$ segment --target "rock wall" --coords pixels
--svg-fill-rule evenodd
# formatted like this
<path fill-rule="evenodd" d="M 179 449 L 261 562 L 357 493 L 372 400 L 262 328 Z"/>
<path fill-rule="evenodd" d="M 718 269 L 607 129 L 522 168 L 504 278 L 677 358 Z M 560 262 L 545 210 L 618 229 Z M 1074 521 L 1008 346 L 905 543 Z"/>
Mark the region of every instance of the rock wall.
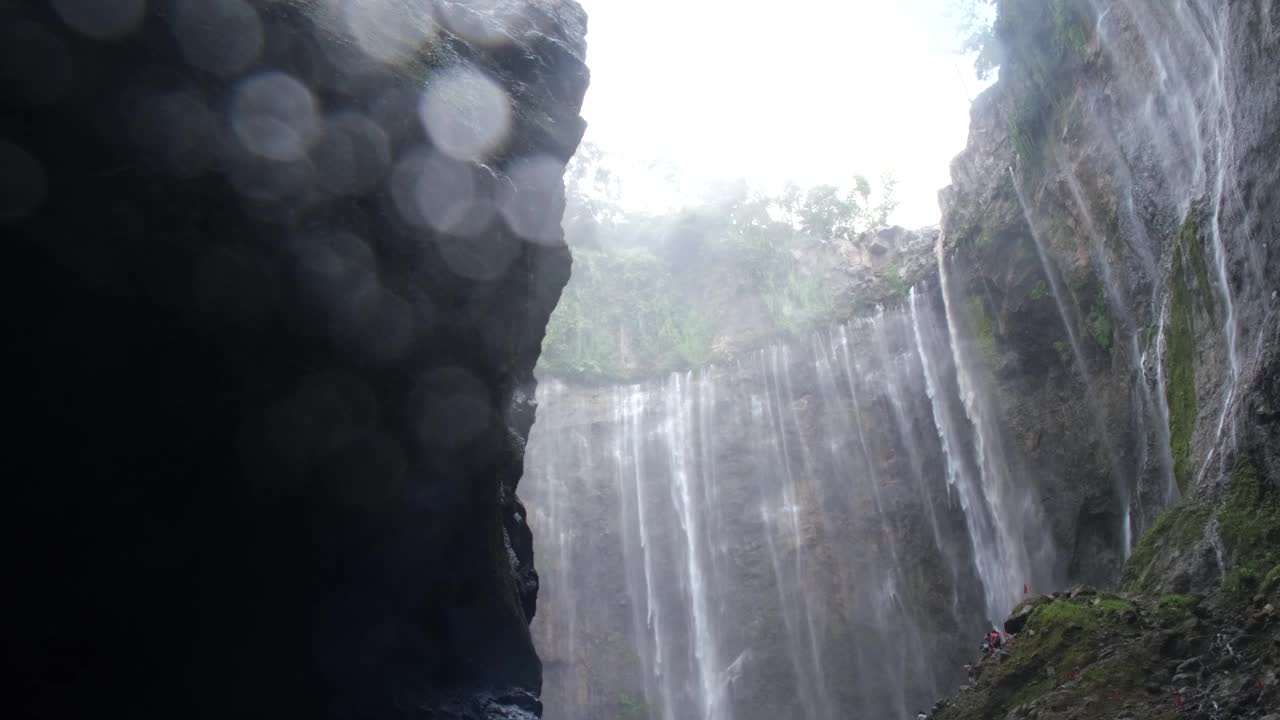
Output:
<path fill-rule="evenodd" d="M 1182 497 L 1221 498 L 1238 462 L 1250 463 L 1275 488 L 1273 395 L 1277 263 L 1269 246 L 1280 222 L 1275 175 L 1266 169 L 1278 155 L 1275 6 L 1270 1 L 1165 3 L 1134 0 L 1038 3 L 1004 0 L 996 28 L 1004 53 L 999 82 L 974 104 L 969 147 L 953 164 L 953 186 L 943 193 L 947 261 L 965 288 L 973 332 L 984 338 L 999 397 L 1049 511 L 1058 545 L 1068 552 L 1068 575 L 1093 582 L 1113 583 L 1144 530 Z M 1219 568 L 1210 533 L 1198 532 L 1196 561 L 1154 584 L 1205 589 L 1227 574 L 1236 550 L 1228 549 Z"/>
<path fill-rule="evenodd" d="M 932 684 L 952 687 L 984 617 L 975 585 L 1018 597 L 1024 576 L 1032 593 L 1083 581 L 1144 594 L 1049 604 L 1031 625 L 1045 634 L 1003 673 L 993 672 L 982 695 L 950 706 L 946 717 L 1032 716 L 1125 717 L 1165 711 L 1179 693 L 1178 666 L 1201 652 L 1213 666 L 1184 697 L 1201 709 L 1255 680 L 1259 698 L 1275 697 L 1273 676 L 1222 675 L 1234 666 L 1257 669 L 1274 660 L 1273 606 L 1280 546 L 1280 472 L 1277 460 L 1277 262 L 1271 246 L 1280 228 L 1280 179 L 1269 169 L 1280 155 L 1280 14 L 1272 1 L 1000 0 L 996 32 L 1003 49 L 1000 80 L 974 104 L 969 147 L 953 162 L 934 266 L 912 297 L 933 308 L 948 339 L 943 368 L 944 390 L 884 373 L 886 345 L 861 336 L 848 347 L 850 391 L 822 380 L 823 334 L 777 341 L 786 362 L 752 370 L 755 355 L 745 350 L 698 374 L 629 388 L 556 388 L 554 423 L 535 434 L 537 458 L 535 518 L 557 587 L 536 629 L 551 664 L 548 697 L 565 717 L 827 717 L 904 715 Z M 903 584 L 896 615 L 877 618 L 852 598 L 889 587 L 923 568 L 931 590 L 913 598 Z M 851 650 L 860 643 L 934 657 L 939 664 L 919 672 L 890 651 L 873 655 L 897 674 L 886 680 Z M 947 489 L 967 472 L 993 502 L 989 525 Z M 1115 678 L 1126 694 L 1148 692 L 1142 702 L 1108 705 L 1109 657 L 1131 659 L 1141 670 Z M 884 438 L 850 449 L 850 410 L 845 391 Z M 1207 630 L 1216 617 L 1228 623 L 1247 654 L 1232 661 Z M 839 510 L 865 481 L 885 493 L 866 516 Z M 882 622 L 921 631 L 892 647 L 879 634 Z M 771 430 L 752 435 L 752 407 L 785 419 Z M 926 508 L 952 496 L 951 506 L 927 532 Z M 949 613 L 935 605 L 939 588 L 957 591 Z M 1197 612 L 1199 596 L 1158 598 L 1161 593 L 1218 593 Z M 903 551 L 877 545 L 867 565 L 868 534 Z M 645 521 L 639 503 L 647 495 L 656 508 Z M 887 298 L 889 318 L 910 307 Z M 1188 644 L 1165 641 L 1185 631 Z"/>
<path fill-rule="evenodd" d="M 3 162 L 10 369 L 5 377 L 10 433 L 4 473 L 14 488 L 6 507 L 13 622 L 7 634 L 23 717 L 82 716 L 86 710 L 207 717 L 529 717 L 539 715 L 540 665 L 528 634 L 538 585 L 524 512 L 515 492 L 533 412 L 533 364 L 571 262 L 560 232 L 563 168 L 583 133 L 585 15 L 572 0 L 330 2 L 326 0 L 3 3 Z"/>
<path fill-rule="evenodd" d="M 539 392 L 540 418 L 530 438 L 525 487 L 547 589 L 533 632 L 547 669 L 547 711 L 565 720 L 605 717 L 730 720 L 907 716 L 959 683 L 971 640 L 1002 618 L 1029 589 L 1054 586 L 1054 555 L 1037 501 L 1022 482 L 997 415 L 971 396 L 981 386 L 969 341 L 952 333 L 948 305 L 936 291 L 912 292 L 905 306 L 741 355 L 725 364 L 630 386 L 600 388 L 546 380 Z"/>

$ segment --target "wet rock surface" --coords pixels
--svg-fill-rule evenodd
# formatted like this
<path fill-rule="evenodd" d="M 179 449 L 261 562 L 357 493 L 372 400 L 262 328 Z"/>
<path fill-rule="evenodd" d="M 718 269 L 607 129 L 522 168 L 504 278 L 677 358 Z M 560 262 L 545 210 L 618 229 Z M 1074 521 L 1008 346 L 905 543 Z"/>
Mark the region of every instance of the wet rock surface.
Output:
<path fill-rule="evenodd" d="M 942 193 L 947 260 L 968 299 L 967 323 L 996 379 L 994 389 L 1033 481 L 1045 499 L 1055 543 L 1062 550 L 1061 581 L 1114 585 L 1130 550 L 1165 510 L 1187 496 L 1204 496 L 1211 515 L 1243 457 L 1275 491 L 1276 430 L 1268 415 L 1275 394 L 1277 262 L 1265 238 L 1276 237 L 1280 211 L 1262 195 L 1276 196 L 1276 175 L 1264 169 L 1280 152 L 1274 126 L 1280 111 L 1272 76 L 1280 40 L 1266 2 L 1194 2 L 1176 8 L 1153 2 L 1062 2 L 1060 6 L 1005 0 L 996 29 L 1005 52 L 1000 81 L 974 103 L 968 148 L 952 164 L 953 185 Z M 1189 529 L 1155 559 L 1166 570 L 1149 575 L 1205 591 L 1221 579 L 1210 534 Z M 1212 527 L 1204 515 L 1186 526 Z"/>
<path fill-rule="evenodd" d="M 1076 718 L 1269 718 L 1280 701 L 1280 624 L 1274 614 L 1265 613 L 1266 598 L 1247 599 L 1231 595 L 1199 596 L 1195 595 L 1133 596 L 1104 593 L 1089 597 L 1040 599 L 1024 628 L 1005 645 L 1004 652 L 974 662 L 970 683 L 953 696 L 936 704 L 929 717 L 935 720 L 975 720 L 979 718 L 1059 719 Z"/>
<path fill-rule="evenodd" d="M 560 173 L 583 133 L 585 15 L 572 0 L 374 3 L 355 14 L 329 2 L 0 2 L 3 25 L 3 224 L 9 253 L 7 406 L 12 416 L 5 475 L 15 484 L 5 536 L 17 556 L 9 578 L 21 620 L 6 633 L 24 717 L 81 716 L 87 708 L 136 716 L 526 718 L 539 716 L 540 665 L 528 633 L 539 587 L 525 513 L 515 493 L 534 410 L 532 366 L 571 262 L 558 228 L 564 201 Z"/>
<path fill-rule="evenodd" d="M 1061 547 L 1069 549 L 1063 583 L 1085 581 L 1104 589 L 1095 594 L 1076 588 L 1019 605 L 1005 626 L 1018 634 L 1007 653 L 978 663 L 972 684 L 935 707 L 934 718 L 1267 718 L 1277 707 L 1275 597 L 1280 519 L 1276 429 L 1271 417 L 1278 363 L 1276 309 L 1277 265 L 1270 244 L 1280 226 L 1280 211 L 1257 194 L 1264 187 L 1275 198 L 1277 176 L 1263 168 L 1280 155 L 1277 84 L 1259 78 L 1275 72 L 1280 38 L 1269 2 L 1159 4 L 1144 2 L 1019 3 L 1001 2 L 1004 60 L 999 83 L 975 103 L 969 149 L 953 164 L 954 185 L 944 195 L 948 258 L 976 297 L 972 327 L 991 329 L 990 356 L 1001 404 L 1013 419 Z"/>

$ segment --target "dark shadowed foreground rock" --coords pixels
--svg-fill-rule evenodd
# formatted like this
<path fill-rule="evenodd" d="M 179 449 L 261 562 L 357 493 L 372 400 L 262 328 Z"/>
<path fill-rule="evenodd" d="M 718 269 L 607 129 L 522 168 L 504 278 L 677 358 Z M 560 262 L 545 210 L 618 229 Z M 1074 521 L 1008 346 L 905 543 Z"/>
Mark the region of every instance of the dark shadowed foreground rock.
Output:
<path fill-rule="evenodd" d="M 5 229 L 8 349 L 6 462 L 10 600 L 17 604 L 5 633 L 26 717 L 60 717 L 95 712 L 190 717 L 531 717 L 539 714 L 540 666 L 527 631 L 537 592 L 531 537 L 515 492 L 532 415 L 533 371 L 545 325 L 570 269 L 561 235 L 562 169 L 582 135 L 585 16 L 572 0 L 335 2 L 216 0 L 57 1 L 0 4 L 3 101 L 1 222 Z"/>

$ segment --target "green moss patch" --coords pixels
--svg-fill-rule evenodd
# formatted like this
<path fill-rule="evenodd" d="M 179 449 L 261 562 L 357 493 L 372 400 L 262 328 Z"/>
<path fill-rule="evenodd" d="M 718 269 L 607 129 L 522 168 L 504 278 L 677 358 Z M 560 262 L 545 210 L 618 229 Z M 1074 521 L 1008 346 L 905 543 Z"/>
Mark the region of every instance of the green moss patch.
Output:
<path fill-rule="evenodd" d="M 1114 325 L 1105 296 L 1101 294 L 1091 307 L 1088 319 L 1088 326 L 1090 333 L 1097 345 L 1105 351 L 1109 351 L 1112 345 Z"/>
<path fill-rule="evenodd" d="M 1280 564 L 1278 564 L 1270 570 L 1263 580 L 1260 591 L 1267 594 L 1271 594 L 1280 591 Z"/>
<path fill-rule="evenodd" d="M 1182 246 L 1177 246 L 1174 251 L 1173 270 L 1171 278 L 1170 313 L 1167 330 L 1166 373 L 1166 394 L 1169 416 L 1170 442 L 1176 482 L 1183 493 L 1188 492 L 1190 443 L 1198 410 L 1195 380 L 1195 338 L 1192 317 L 1191 292 L 1185 280 Z"/>
<path fill-rule="evenodd" d="M 1174 507 L 1163 514 L 1144 535 L 1126 563 L 1122 574 L 1121 585 L 1126 590 L 1144 592 L 1151 591 L 1160 575 L 1156 571 L 1159 558 L 1187 551 L 1202 540 L 1212 511 L 1207 504 L 1193 500 Z"/>
<path fill-rule="evenodd" d="M 971 330 L 975 341 L 983 357 L 989 365 L 994 365 L 998 357 L 998 348 L 994 320 L 987 312 L 983 299 L 980 295 L 970 296 L 967 302 L 967 307 Z"/>
<path fill-rule="evenodd" d="M 987 708 L 1012 708 L 1036 700 L 1050 693 L 1061 693 L 1058 702 L 1077 703 L 1088 697 L 1101 696 L 1115 688 L 1123 688 L 1126 692 L 1141 687 L 1147 668 L 1124 657 L 1102 657 L 1102 652 L 1127 626 L 1129 612 L 1136 610 L 1133 603 L 1115 595 L 1104 594 L 1073 599 L 1061 598 L 1039 604 L 1031 615 L 1025 628 L 1016 638 L 1003 662 L 988 664 L 984 670 L 984 685 L 989 681 L 989 691 L 971 699 Z M 979 707 L 969 708 L 982 716 Z"/>
<path fill-rule="evenodd" d="M 1230 570 L 1224 579 L 1223 588 L 1229 592 L 1254 592 L 1262 587 L 1280 560 L 1280 493 L 1262 483 L 1254 466 L 1249 460 L 1242 460 L 1234 467 L 1231 485 L 1224 505 L 1218 516 L 1221 535 L 1227 554 Z"/>

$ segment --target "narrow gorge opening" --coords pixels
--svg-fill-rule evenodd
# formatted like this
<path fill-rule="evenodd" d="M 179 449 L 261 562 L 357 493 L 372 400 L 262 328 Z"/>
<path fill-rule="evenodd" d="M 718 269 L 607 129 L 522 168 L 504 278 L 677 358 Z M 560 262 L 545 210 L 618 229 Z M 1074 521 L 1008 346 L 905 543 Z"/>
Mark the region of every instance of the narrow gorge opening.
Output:
<path fill-rule="evenodd" d="M 1270 23 L 1269 11 L 1229 9 L 1219 3 L 939 1 L 842 8 L 820 3 L 726 9 L 713 2 L 691 6 L 672 29 L 666 12 L 587 5 L 594 76 L 583 112 L 590 129 L 567 173 L 565 229 L 575 268 L 548 327 L 539 364 L 538 417 L 528 440 L 522 484 L 542 585 L 533 635 L 544 665 L 544 703 L 555 718 L 700 719 L 911 717 L 969 681 L 983 632 L 1007 634 L 1005 618 L 1075 584 L 1133 591 L 1136 583 L 1202 591 L 1208 569 L 1180 567 L 1172 578 L 1130 562 L 1144 533 L 1208 475 L 1231 475 L 1241 349 L 1257 357 L 1265 340 L 1240 323 L 1238 304 L 1269 324 L 1275 306 L 1250 240 L 1255 216 L 1240 203 L 1236 126 L 1242 119 L 1230 69 L 1250 51 L 1230 45 L 1241 22 Z M 654 60 L 629 51 L 665 30 L 670 55 Z"/>

